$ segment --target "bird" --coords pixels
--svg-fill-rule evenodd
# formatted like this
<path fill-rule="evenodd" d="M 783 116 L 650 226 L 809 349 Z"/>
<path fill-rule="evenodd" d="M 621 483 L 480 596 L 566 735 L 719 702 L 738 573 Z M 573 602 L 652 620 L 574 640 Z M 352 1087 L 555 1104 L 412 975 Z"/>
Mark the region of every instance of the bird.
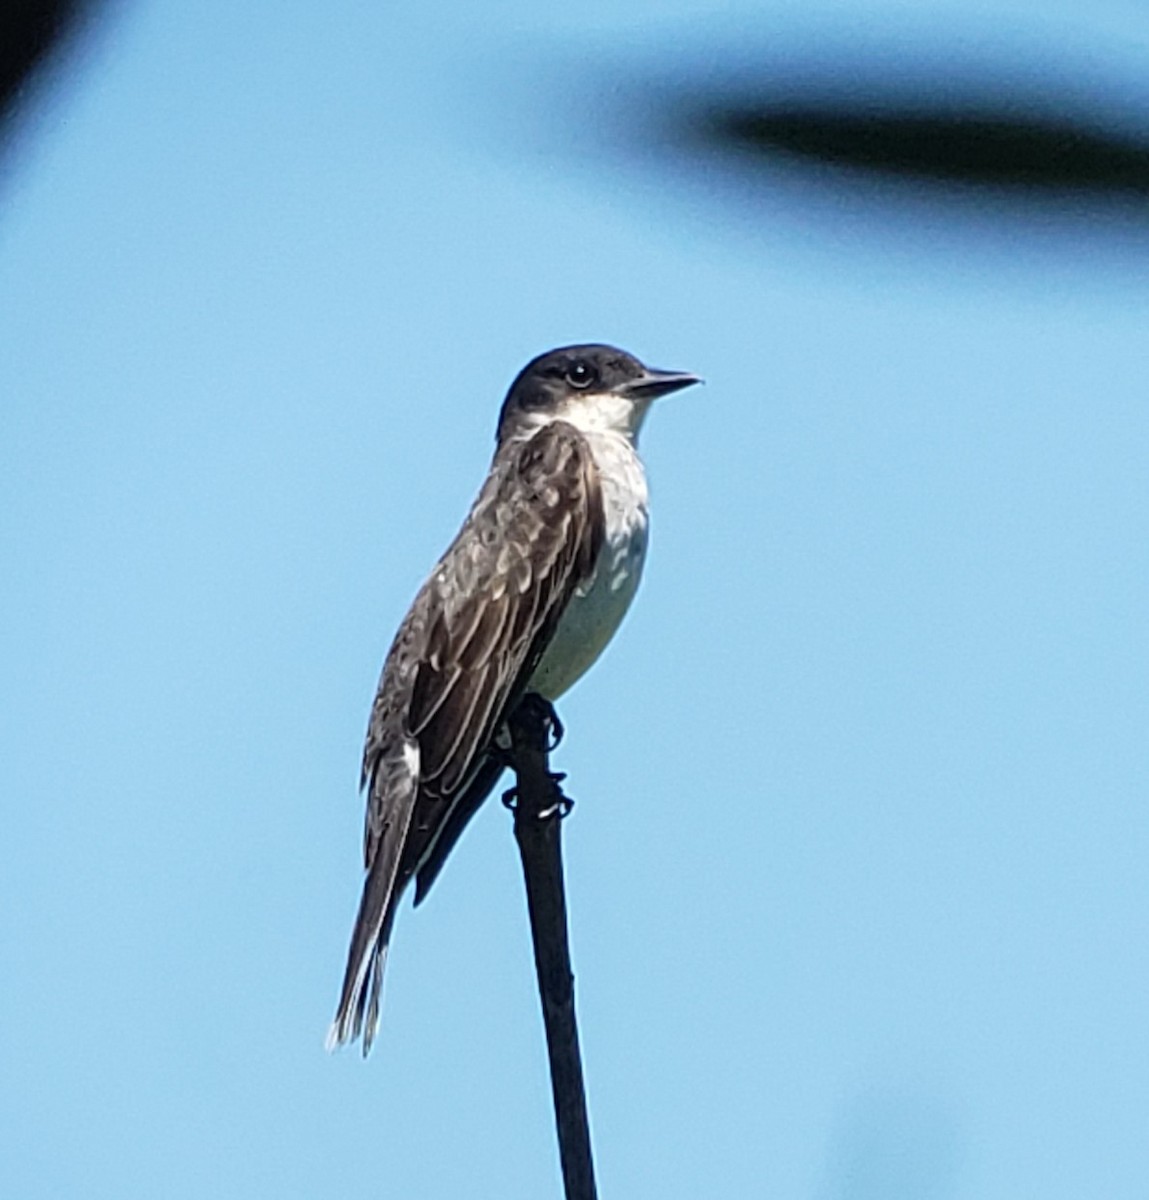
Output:
<path fill-rule="evenodd" d="M 421 904 L 461 833 L 506 768 L 507 718 L 524 696 L 533 693 L 549 706 L 572 686 L 598 658 L 625 616 L 639 584 L 648 546 L 649 506 L 645 470 L 637 452 L 637 437 L 653 400 L 702 381 L 693 373 L 650 369 L 629 353 L 604 343 L 564 346 L 535 357 L 516 376 L 501 406 L 491 468 L 460 530 L 417 594 L 386 656 L 368 724 L 360 780 L 366 799 L 364 838 L 365 877 L 335 1018 L 327 1035 L 328 1050 L 361 1038 L 365 1057 L 377 1033 L 383 970 L 399 901 L 414 879 L 416 905 Z"/>

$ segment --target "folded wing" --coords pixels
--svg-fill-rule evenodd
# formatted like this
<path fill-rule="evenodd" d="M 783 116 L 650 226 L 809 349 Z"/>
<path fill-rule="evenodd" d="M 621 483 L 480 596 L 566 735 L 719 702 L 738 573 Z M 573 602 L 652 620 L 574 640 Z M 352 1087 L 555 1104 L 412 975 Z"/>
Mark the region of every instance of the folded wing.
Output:
<path fill-rule="evenodd" d="M 339 1009 L 328 1040 L 334 1046 L 363 1034 L 365 1054 L 375 1031 L 382 966 L 396 905 L 406 883 L 433 854 L 437 870 L 449 846 L 435 845 L 444 832 L 453 840 L 466 822 L 449 818 L 462 796 L 473 809 L 478 784 L 492 787 L 497 776 L 488 752 L 496 732 L 520 696 L 574 590 L 591 578 L 603 538 L 602 498 L 591 452 L 580 432 L 558 420 L 544 426 L 527 441 L 500 448 L 488 480 L 460 532 L 419 593 L 389 653 L 374 704 L 365 747 L 363 781 L 368 794 L 365 833 L 366 882 L 351 945 Z"/>

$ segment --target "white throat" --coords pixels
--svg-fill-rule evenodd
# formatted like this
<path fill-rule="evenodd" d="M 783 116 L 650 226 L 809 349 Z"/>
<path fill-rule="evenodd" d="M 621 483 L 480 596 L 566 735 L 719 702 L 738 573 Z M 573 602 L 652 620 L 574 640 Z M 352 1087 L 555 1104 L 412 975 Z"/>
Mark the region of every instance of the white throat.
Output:
<path fill-rule="evenodd" d="M 610 392 L 576 394 L 562 404 L 546 411 L 532 412 L 523 418 L 521 437 L 529 437 L 541 427 L 560 420 L 573 426 L 589 440 L 596 435 L 612 435 L 626 439 L 633 447 L 650 406 L 650 399 L 634 398 Z"/>

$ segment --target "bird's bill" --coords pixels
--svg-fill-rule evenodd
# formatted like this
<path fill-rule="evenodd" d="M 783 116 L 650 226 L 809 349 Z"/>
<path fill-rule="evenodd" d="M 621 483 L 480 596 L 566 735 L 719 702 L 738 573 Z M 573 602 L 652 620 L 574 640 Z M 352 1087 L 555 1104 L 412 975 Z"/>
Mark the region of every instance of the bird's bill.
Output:
<path fill-rule="evenodd" d="M 653 399 L 702 382 L 701 378 L 691 373 L 664 371 L 646 368 L 642 375 L 626 383 L 623 390 L 628 394 L 645 399 Z"/>

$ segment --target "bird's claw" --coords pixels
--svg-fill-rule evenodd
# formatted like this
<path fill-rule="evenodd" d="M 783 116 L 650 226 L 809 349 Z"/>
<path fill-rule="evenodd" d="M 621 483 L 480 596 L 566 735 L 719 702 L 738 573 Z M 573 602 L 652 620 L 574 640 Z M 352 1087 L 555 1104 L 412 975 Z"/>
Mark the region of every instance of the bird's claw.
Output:
<path fill-rule="evenodd" d="M 556 749 L 565 735 L 565 728 L 556 711 L 552 702 L 539 694 L 532 692 L 526 694 L 521 701 L 522 711 L 544 727 L 547 754 Z"/>
<path fill-rule="evenodd" d="M 567 777 L 565 772 L 549 773 L 549 779 L 552 789 L 553 802 L 538 812 L 538 819 L 545 820 L 555 817 L 563 820 L 573 809 L 575 801 L 563 793 L 560 784 Z M 502 793 L 501 801 L 504 807 L 513 812 L 517 811 L 519 800 L 518 787 L 512 787 Z"/>
<path fill-rule="evenodd" d="M 554 803 L 539 812 L 539 819 L 544 820 L 556 817 L 561 820 L 567 817 L 574 808 L 575 801 L 560 792 L 556 798 Z"/>
<path fill-rule="evenodd" d="M 556 816 L 561 819 L 569 815 L 574 806 L 574 800 L 564 794 L 560 786 L 561 782 L 566 778 L 566 772 L 550 773 L 550 781 L 552 785 L 554 802 L 539 812 L 540 819 L 548 819 Z"/>
<path fill-rule="evenodd" d="M 547 752 L 552 752 L 559 746 L 565 735 L 565 728 L 552 703 L 546 701 L 547 707 L 546 719 L 548 739 Z"/>

